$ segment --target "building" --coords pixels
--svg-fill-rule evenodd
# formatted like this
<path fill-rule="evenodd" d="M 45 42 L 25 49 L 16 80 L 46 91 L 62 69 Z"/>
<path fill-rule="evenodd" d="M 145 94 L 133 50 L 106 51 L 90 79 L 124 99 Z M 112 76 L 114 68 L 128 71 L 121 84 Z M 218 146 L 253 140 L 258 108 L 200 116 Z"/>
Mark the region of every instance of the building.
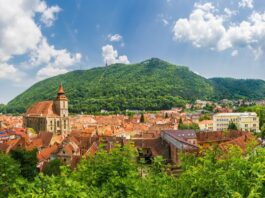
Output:
<path fill-rule="evenodd" d="M 199 124 L 198 124 L 201 131 L 213 131 L 213 120 L 202 120 L 204 121 L 200 121 Z"/>
<path fill-rule="evenodd" d="M 238 130 L 244 131 L 248 131 L 259 132 L 259 119 L 256 113 L 250 112 L 245 112 L 243 113 L 223 113 L 215 114 L 213 117 L 213 130 L 216 131 L 223 131 L 228 129 L 228 127 L 229 123 L 233 123 L 237 126 Z"/>
<path fill-rule="evenodd" d="M 162 130 L 161 133 L 161 137 L 163 141 L 168 142 L 166 143 L 170 146 L 169 147 L 170 158 L 173 163 L 178 163 L 179 161 L 179 152 L 186 151 L 193 151 L 197 152 L 199 148 L 198 149 L 197 143 L 197 139 L 196 132 L 193 130 Z"/>
<path fill-rule="evenodd" d="M 23 126 L 26 128 L 32 128 L 37 132 L 43 132 L 41 131 L 51 132 L 54 134 L 60 134 L 66 136 L 70 131 L 69 119 L 68 110 L 68 100 L 66 96 L 65 95 L 64 90 L 62 85 L 60 85 L 58 90 L 57 97 L 52 101 L 46 101 L 38 102 L 29 107 L 26 113 L 24 114 L 23 119 Z"/>

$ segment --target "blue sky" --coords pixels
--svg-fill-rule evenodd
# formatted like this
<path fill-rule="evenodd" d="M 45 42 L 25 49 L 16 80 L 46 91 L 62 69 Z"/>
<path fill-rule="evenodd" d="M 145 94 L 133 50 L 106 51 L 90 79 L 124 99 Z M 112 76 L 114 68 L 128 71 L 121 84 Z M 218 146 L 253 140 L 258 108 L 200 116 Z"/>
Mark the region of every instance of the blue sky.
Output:
<path fill-rule="evenodd" d="M 265 0 L 218 0 L 214 1 L 174 0 L 69 0 L 65 1 L 59 0 L 16 0 L 12 1 L 6 0 L 0 0 L 0 103 L 5 103 L 38 81 L 55 75 L 78 69 L 88 69 L 94 67 L 118 62 L 127 63 L 139 62 L 152 57 L 157 57 L 176 64 L 189 66 L 191 70 L 205 77 L 215 77 L 219 76 L 241 78 L 256 78 L 265 79 L 264 59 L 265 41 Z"/>

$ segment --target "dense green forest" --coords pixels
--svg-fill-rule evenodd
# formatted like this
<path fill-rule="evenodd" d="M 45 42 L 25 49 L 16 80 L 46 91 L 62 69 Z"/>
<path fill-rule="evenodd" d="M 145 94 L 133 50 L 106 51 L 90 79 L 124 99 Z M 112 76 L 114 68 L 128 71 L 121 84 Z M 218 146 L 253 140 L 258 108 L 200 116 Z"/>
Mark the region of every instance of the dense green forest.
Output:
<path fill-rule="evenodd" d="M 32 153 L 17 151 L 13 155 L 0 154 L 0 197 L 92 197 L 110 197 L 117 198 L 136 197 L 151 198 L 155 197 L 160 198 L 164 198 L 179 197 L 183 198 L 194 197 L 200 198 L 211 197 L 227 197 L 244 198 L 242 197 L 254 198 L 265 197 L 264 174 L 265 176 L 265 148 L 257 148 L 253 151 L 251 144 L 245 154 L 237 147 L 232 147 L 224 153 L 217 149 L 205 151 L 203 156 L 198 157 L 193 154 L 181 154 L 181 164 L 183 171 L 179 177 L 169 175 L 167 171 L 167 167 L 160 156 L 156 157 L 151 165 L 145 164 L 143 160 L 137 160 L 137 153 L 132 145 L 128 144 L 122 147 L 117 144 L 114 149 L 108 152 L 102 149 L 95 155 L 82 160 L 79 164 L 76 170 L 72 171 L 68 166 L 60 166 L 58 160 L 49 162 L 48 168 L 42 173 L 35 174 L 33 162 L 26 166 L 23 160 L 30 160 L 34 161 Z M 30 166 L 31 170 L 34 174 L 30 173 Z"/>
<path fill-rule="evenodd" d="M 156 58 L 153 58 L 140 63 L 127 65 L 123 64 L 116 64 L 105 67 L 94 68 L 89 70 L 83 70 L 70 72 L 66 74 L 53 77 L 37 83 L 20 95 L 11 101 L 4 107 L 0 107 L 0 111 L 6 111 L 11 113 L 22 112 L 33 103 L 38 101 L 54 99 L 59 84 L 62 82 L 70 103 L 70 112 L 75 113 L 93 113 L 101 111 L 102 109 L 117 112 L 127 110 L 152 110 L 169 109 L 173 107 L 183 106 L 188 101 L 192 101 L 198 99 L 207 99 L 216 100 L 225 98 L 230 99 L 239 99 L 243 98 L 258 99 L 265 98 L 265 82 L 261 80 L 242 80 L 213 78 L 209 80 L 194 73 L 187 67 L 174 65 Z"/>

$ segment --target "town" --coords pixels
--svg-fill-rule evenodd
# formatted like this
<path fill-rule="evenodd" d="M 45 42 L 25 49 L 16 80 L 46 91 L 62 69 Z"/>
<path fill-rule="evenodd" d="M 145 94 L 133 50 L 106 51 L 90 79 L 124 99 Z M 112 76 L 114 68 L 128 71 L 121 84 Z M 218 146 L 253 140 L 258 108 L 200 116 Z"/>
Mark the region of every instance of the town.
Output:
<path fill-rule="evenodd" d="M 154 112 L 128 111 L 128 115 L 107 115 L 106 111 L 101 115 L 68 114 L 68 100 L 67 96 L 62 85 L 60 85 L 54 100 L 38 102 L 29 107 L 25 113 L 19 116 L 5 115 L 0 115 L 0 151 L 7 154 L 17 149 L 21 149 L 29 151 L 37 148 L 37 156 L 38 162 L 37 167 L 38 171 L 42 171 L 49 162 L 56 159 L 69 166 L 74 170 L 77 166 L 78 162 L 83 158 L 96 154 L 101 144 L 105 144 L 108 151 L 115 143 L 124 144 L 131 141 L 138 150 L 139 157 L 143 157 L 146 161 L 150 161 L 157 156 L 163 156 L 167 163 L 178 166 L 180 163 L 179 154 L 183 152 L 199 152 L 216 144 L 220 149 L 224 150 L 230 145 L 237 145 L 244 151 L 249 143 L 255 141 L 258 145 L 262 145 L 262 135 L 264 132 L 264 127 L 260 126 L 260 122 L 263 122 L 255 112 L 235 112 L 238 107 L 253 105 L 253 102 L 223 100 L 217 103 L 215 102 L 198 100 L 191 104 L 186 104 L 184 108 L 176 108 Z M 256 103 L 262 105 L 261 101 Z"/>

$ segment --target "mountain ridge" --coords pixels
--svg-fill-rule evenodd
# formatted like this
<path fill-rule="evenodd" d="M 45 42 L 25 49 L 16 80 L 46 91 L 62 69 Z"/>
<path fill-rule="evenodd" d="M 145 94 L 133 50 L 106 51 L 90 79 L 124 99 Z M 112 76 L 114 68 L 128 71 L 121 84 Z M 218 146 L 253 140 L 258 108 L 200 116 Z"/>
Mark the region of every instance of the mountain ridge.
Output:
<path fill-rule="evenodd" d="M 74 113 L 84 112 L 91 113 L 98 112 L 102 109 L 113 111 L 121 111 L 126 109 L 139 110 L 152 110 L 169 109 L 175 106 L 183 106 L 186 102 L 198 99 L 213 100 L 217 100 L 225 98 L 232 99 L 249 99 L 247 98 L 260 99 L 265 98 L 265 81 L 252 79 L 214 78 L 207 79 L 191 71 L 188 67 L 184 66 L 175 65 L 157 58 L 153 58 L 134 64 L 115 64 L 105 67 L 99 67 L 86 70 L 77 70 L 46 79 L 35 84 L 24 92 L 16 97 L 7 104 L 7 108 L 8 112 L 25 112 L 25 109 L 33 103 L 44 100 L 49 100 L 55 97 L 57 89 L 59 83 L 62 82 L 65 88 L 66 94 L 69 98 L 70 106 L 70 111 Z"/>

